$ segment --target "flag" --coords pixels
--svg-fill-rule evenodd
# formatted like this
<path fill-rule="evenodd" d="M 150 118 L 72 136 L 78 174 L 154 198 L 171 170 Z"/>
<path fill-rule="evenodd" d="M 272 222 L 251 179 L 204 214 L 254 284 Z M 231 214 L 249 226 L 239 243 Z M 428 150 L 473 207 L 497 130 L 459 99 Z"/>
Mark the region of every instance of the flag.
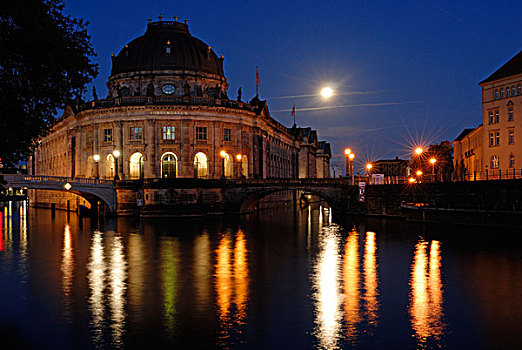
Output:
<path fill-rule="evenodd" d="M 256 87 L 259 87 L 261 84 L 260 76 L 259 75 L 258 68 L 256 65 Z"/>
<path fill-rule="evenodd" d="M 293 126 L 296 126 L 295 117 L 295 102 L 294 102 L 291 114 L 293 118 Z"/>

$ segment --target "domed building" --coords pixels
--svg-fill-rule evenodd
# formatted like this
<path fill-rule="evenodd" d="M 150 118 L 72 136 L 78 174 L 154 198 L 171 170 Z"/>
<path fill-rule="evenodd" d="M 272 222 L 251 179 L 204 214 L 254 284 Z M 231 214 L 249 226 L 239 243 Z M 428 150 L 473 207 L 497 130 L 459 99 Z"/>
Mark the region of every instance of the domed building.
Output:
<path fill-rule="evenodd" d="M 98 99 L 94 90 L 92 101 L 68 107 L 51 132 L 41 140 L 30 162 L 30 172 L 35 175 L 44 175 L 129 180 L 153 178 L 260 178 L 329 177 L 330 145 L 318 140 L 316 131 L 301 132 L 295 125 L 289 129 L 271 117 L 267 103 L 256 96 L 249 102 L 243 102 L 240 92 L 236 99 L 229 99 L 227 81 L 223 68 L 224 58 L 217 55 L 209 45 L 191 35 L 187 22 L 161 20 L 154 22 L 149 21 L 145 34 L 129 42 L 112 60 L 112 71 L 107 83 L 108 93 L 106 99 Z"/>

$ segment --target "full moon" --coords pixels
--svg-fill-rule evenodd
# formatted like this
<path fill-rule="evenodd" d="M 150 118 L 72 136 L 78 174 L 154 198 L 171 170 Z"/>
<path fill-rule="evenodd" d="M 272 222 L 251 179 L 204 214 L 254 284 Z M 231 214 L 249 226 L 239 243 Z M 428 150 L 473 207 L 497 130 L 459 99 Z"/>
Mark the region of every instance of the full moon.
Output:
<path fill-rule="evenodd" d="M 324 87 L 321 91 L 321 96 L 324 98 L 330 98 L 333 94 L 333 90 L 329 87 Z"/>

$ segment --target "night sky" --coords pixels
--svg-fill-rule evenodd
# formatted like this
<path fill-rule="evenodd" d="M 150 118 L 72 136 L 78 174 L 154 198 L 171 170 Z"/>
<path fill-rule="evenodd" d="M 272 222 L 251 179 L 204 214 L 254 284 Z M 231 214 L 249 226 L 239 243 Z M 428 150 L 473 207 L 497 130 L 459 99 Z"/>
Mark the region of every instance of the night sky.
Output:
<path fill-rule="evenodd" d="M 261 82 L 260 98 L 267 99 L 273 116 L 287 127 L 292 125 L 291 108 L 296 103 L 297 125 L 316 128 L 321 139 L 331 142 L 333 154 L 331 164 L 344 168 L 343 149 L 348 145 L 356 154 L 358 168 L 366 161 L 399 156 L 407 159 L 411 143 L 431 143 L 454 139 L 463 128 L 476 126 L 481 123 L 481 93 L 478 82 L 485 78 L 522 49 L 522 5 L 519 1 L 316 1 L 195 1 L 94 0 L 88 1 L 66 1 L 66 13 L 90 21 L 89 31 L 101 71 L 95 83 L 100 98 L 107 95 L 105 84 L 111 69 L 111 53 L 117 54 L 128 42 L 145 32 L 148 17 L 155 21 L 161 13 L 165 20 L 188 19 L 191 34 L 211 46 L 218 56 L 224 55 L 225 74 L 230 85 L 228 97 L 236 99 L 238 87 L 242 87 L 244 101 L 255 95 L 255 66 L 259 66 Z M 321 100 L 317 95 L 320 88 L 327 85 L 333 87 L 337 96 L 327 101 Z M 89 86 L 86 98 L 92 99 Z"/>

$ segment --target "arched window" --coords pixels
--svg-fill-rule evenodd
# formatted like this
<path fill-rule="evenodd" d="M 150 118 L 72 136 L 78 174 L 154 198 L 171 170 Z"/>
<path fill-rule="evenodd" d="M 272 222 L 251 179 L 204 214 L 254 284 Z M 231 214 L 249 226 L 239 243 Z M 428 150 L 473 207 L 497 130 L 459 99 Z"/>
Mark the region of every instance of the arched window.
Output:
<path fill-rule="evenodd" d="M 175 154 L 170 152 L 167 152 L 162 156 L 161 161 L 161 177 L 164 178 L 176 178 L 177 176 L 177 158 Z"/>
<path fill-rule="evenodd" d="M 208 168 L 207 156 L 203 153 L 199 152 L 195 155 L 194 160 L 194 177 L 197 178 L 208 178 L 209 175 Z"/>
<path fill-rule="evenodd" d="M 241 175 L 245 177 L 246 178 L 248 178 L 248 160 L 246 155 L 243 155 L 241 161 Z"/>
<path fill-rule="evenodd" d="M 495 155 L 491 157 L 491 167 L 492 169 L 499 168 L 499 160 L 498 156 Z"/>
<path fill-rule="evenodd" d="M 233 159 L 231 155 L 227 153 L 225 153 L 222 161 L 224 161 L 224 174 L 225 178 L 232 178 L 233 176 L 234 168 Z"/>
<path fill-rule="evenodd" d="M 112 154 L 108 154 L 106 157 L 105 162 L 105 175 L 106 179 L 113 179 L 115 175 L 115 162 L 114 158 Z"/>
<path fill-rule="evenodd" d="M 137 152 L 130 157 L 130 178 L 131 180 L 136 179 L 142 179 L 143 177 L 143 156 L 141 153 Z"/>

